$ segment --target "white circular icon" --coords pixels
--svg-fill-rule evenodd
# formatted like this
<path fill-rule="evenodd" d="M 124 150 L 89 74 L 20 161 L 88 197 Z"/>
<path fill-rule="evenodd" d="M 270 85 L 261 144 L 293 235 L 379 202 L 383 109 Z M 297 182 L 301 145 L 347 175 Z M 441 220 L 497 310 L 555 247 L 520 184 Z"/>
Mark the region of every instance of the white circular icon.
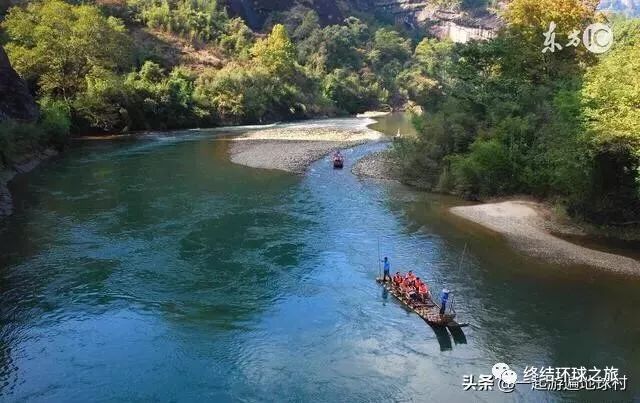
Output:
<path fill-rule="evenodd" d="M 493 375 L 495 379 L 501 379 L 502 374 L 506 371 L 510 369 L 508 365 L 505 363 L 496 363 L 492 368 L 492 375 Z"/>
<path fill-rule="evenodd" d="M 515 385 L 516 382 L 518 377 L 516 373 L 512 370 L 509 369 L 505 371 L 502 374 L 500 379 L 505 383 L 509 385 Z"/>
<path fill-rule="evenodd" d="M 586 48 L 592 53 L 601 54 L 606 52 L 613 46 L 613 33 L 610 26 L 600 23 L 595 23 L 588 26 L 583 33 L 583 42 Z"/>

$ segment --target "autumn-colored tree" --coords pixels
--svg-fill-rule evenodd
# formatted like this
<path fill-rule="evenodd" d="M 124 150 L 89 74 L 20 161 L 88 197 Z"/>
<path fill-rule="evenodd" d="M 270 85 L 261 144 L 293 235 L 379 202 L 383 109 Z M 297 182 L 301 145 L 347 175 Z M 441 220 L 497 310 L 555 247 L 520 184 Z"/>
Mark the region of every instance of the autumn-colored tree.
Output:
<path fill-rule="evenodd" d="M 257 62 L 265 67 L 274 73 L 284 75 L 290 74 L 294 69 L 296 61 L 296 49 L 289 37 L 283 24 L 276 24 L 267 38 L 260 40 L 254 45 L 251 52 Z"/>
<path fill-rule="evenodd" d="M 640 29 L 640 22 L 630 20 L 614 32 L 618 34 L 628 28 L 634 26 L 635 30 L 627 29 L 626 31 L 635 31 L 637 38 L 620 36 L 621 39 L 612 50 L 601 59 L 600 63 L 589 70 L 585 76 L 585 82 L 582 92 L 585 108 L 585 114 L 596 143 L 601 146 L 630 149 L 640 158 L 640 107 L 638 103 L 640 99 L 640 77 L 638 73 L 640 69 L 640 49 L 638 45 Z"/>
<path fill-rule="evenodd" d="M 515 28 L 531 35 L 537 36 L 541 32 L 547 30 L 552 22 L 556 24 L 558 34 L 565 35 L 569 33 L 573 30 L 580 30 L 594 18 L 594 14 L 599 1 L 597 0 L 513 0 L 507 7 L 503 15 L 509 27 Z"/>

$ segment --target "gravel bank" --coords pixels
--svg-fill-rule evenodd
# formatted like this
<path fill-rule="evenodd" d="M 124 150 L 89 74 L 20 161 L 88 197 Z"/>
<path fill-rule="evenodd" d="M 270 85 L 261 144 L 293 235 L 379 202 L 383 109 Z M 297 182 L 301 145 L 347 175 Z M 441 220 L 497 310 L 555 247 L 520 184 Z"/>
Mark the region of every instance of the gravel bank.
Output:
<path fill-rule="evenodd" d="M 360 177 L 365 177 L 383 180 L 397 180 L 399 176 L 397 163 L 391 158 L 390 151 L 386 150 L 381 151 L 370 154 L 362 158 L 353 166 L 352 171 L 354 174 Z"/>
<path fill-rule="evenodd" d="M 250 167 L 268 169 L 275 169 L 302 174 L 310 164 L 337 149 L 352 147 L 370 141 L 379 141 L 382 137 L 381 133 L 362 127 L 351 129 L 330 126 L 322 127 L 307 127 L 295 126 L 289 127 L 285 126 L 251 132 L 231 140 L 230 157 L 232 162 Z"/>
<path fill-rule="evenodd" d="M 561 239 L 549 233 L 550 230 L 558 230 L 558 224 L 553 222 L 549 218 L 551 214 L 545 205 L 529 201 L 515 200 L 496 203 L 490 203 L 479 205 L 454 207 L 449 210 L 454 214 L 484 226 L 503 235 L 519 249 L 532 256 L 543 258 L 554 262 L 564 264 L 587 265 L 618 272 L 636 275 L 640 275 L 640 262 L 631 258 L 599 251 L 583 247 Z"/>

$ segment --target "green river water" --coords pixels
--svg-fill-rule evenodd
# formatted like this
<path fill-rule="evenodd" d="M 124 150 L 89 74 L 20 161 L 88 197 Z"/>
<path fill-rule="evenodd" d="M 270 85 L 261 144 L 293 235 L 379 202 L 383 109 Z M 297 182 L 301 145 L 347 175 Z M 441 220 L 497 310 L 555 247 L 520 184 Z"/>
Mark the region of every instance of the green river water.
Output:
<path fill-rule="evenodd" d="M 422 193 L 396 184 L 355 178 L 349 169 L 358 158 L 387 145 L 366 145 L 345 151 L 346 167 L 341 171 L 331 169 L 327 158 L 317 162 L 302 176 L 235 165 L 228 161 L 228 141 L 220 137 L 224 130 L 150 134 L 131 141 L 85 143 L 11 184 L 17 203 L 15 215 L 0 222 L 0 401 L 123 401 L 364 402 L 397 401 L 631 401 L 640 399 L 640 280 L 581 267 L 558 266 L 521 256 L 497 235 L 448 214 L 447 207 L 461 202 L 453 198 Z M 506 362 L 520 375 L 526 366 L 619 368 L 629 379 L 626 392 L 541 392 L 519 384 L 513 393 L 462 390 L 463 375 L 489 374 L 495 362 Z M 394 269 L 414 269 L 436 290 L 444 286 L 453 289 L 459 320 L 470 324 L 462 337 L 433 329 L 386 294 L 376 283 L 378 238 L 382 254 L 389 256 Z M 394 116 L 376 126 L 392 135 L 405 120 Z M 346 126 L 354 124 L 353 118 L 332 122 Z M 462 266 L 457 265 L 466 243 L 468 249 Z"/>

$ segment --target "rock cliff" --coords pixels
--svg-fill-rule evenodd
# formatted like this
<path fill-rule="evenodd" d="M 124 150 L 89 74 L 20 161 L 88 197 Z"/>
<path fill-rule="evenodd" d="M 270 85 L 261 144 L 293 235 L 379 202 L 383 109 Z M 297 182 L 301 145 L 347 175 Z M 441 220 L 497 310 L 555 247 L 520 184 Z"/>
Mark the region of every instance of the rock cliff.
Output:
<path fill-rule="evenodd" d="M 412 29 L 424 29 L 441 38 L 449 38 L 458 42 L 465 42 L 471 39 L 485 39 L 491 37 L 500 26 L 500 21 L 498 17 L 484 8 L 476 8 L 468 10 L 457 10 L 437 6 L 434 1 L 416 0 L 267 0 L 227 0 L 227 7 L 232 14 L 242 16 L 253 29 L 260 29 L 269 16 L 275 13 L 285 11 L 299 5 L 313 9 L 317 12 L 321 22 L 326 25 L 339 23 L 354 11 L 385 15 L 395 20 L 397 24 L 404 25 Z"/>
<path fill-rule="evenodd" d="M 599 7 L 602 11 L 621 12 L 630 16 L 640 16 L 640 0 L 602 0 Z"/>
<path fill-rule="evenodd" d="M 19 76 L 10 64 L 9 60 L 3 48 L 0 46 L 0 121 L 11 119 L 26 121 L 31 121 L 37 119 L 38 115 L 38 109 L 34 99 L 30 93 L 25 82 Z"/>
<path fill-rule="evenodd" d="M 11 66 L 8 58 L 3 48 L 0 46 L 0 122 L 9 119 L 13 119 L 23 121 L 32 121 L 37 119 L 39 114 L 38 107 L 28 89 L 26 84 Z M 27 171 L 31 169 L 41 160 L 50 156 L 53 151 L 47 151 L 36 156 L 25 157 L 23 164 L 16 164 L 11 168 L 4 165 L 8 162 L 4 160 L 2 150 L 0 150 L 0 217 L 11 214 L 13 209 L 11 195 L 6 185 L 13 177 L 17 173 Z"/>

